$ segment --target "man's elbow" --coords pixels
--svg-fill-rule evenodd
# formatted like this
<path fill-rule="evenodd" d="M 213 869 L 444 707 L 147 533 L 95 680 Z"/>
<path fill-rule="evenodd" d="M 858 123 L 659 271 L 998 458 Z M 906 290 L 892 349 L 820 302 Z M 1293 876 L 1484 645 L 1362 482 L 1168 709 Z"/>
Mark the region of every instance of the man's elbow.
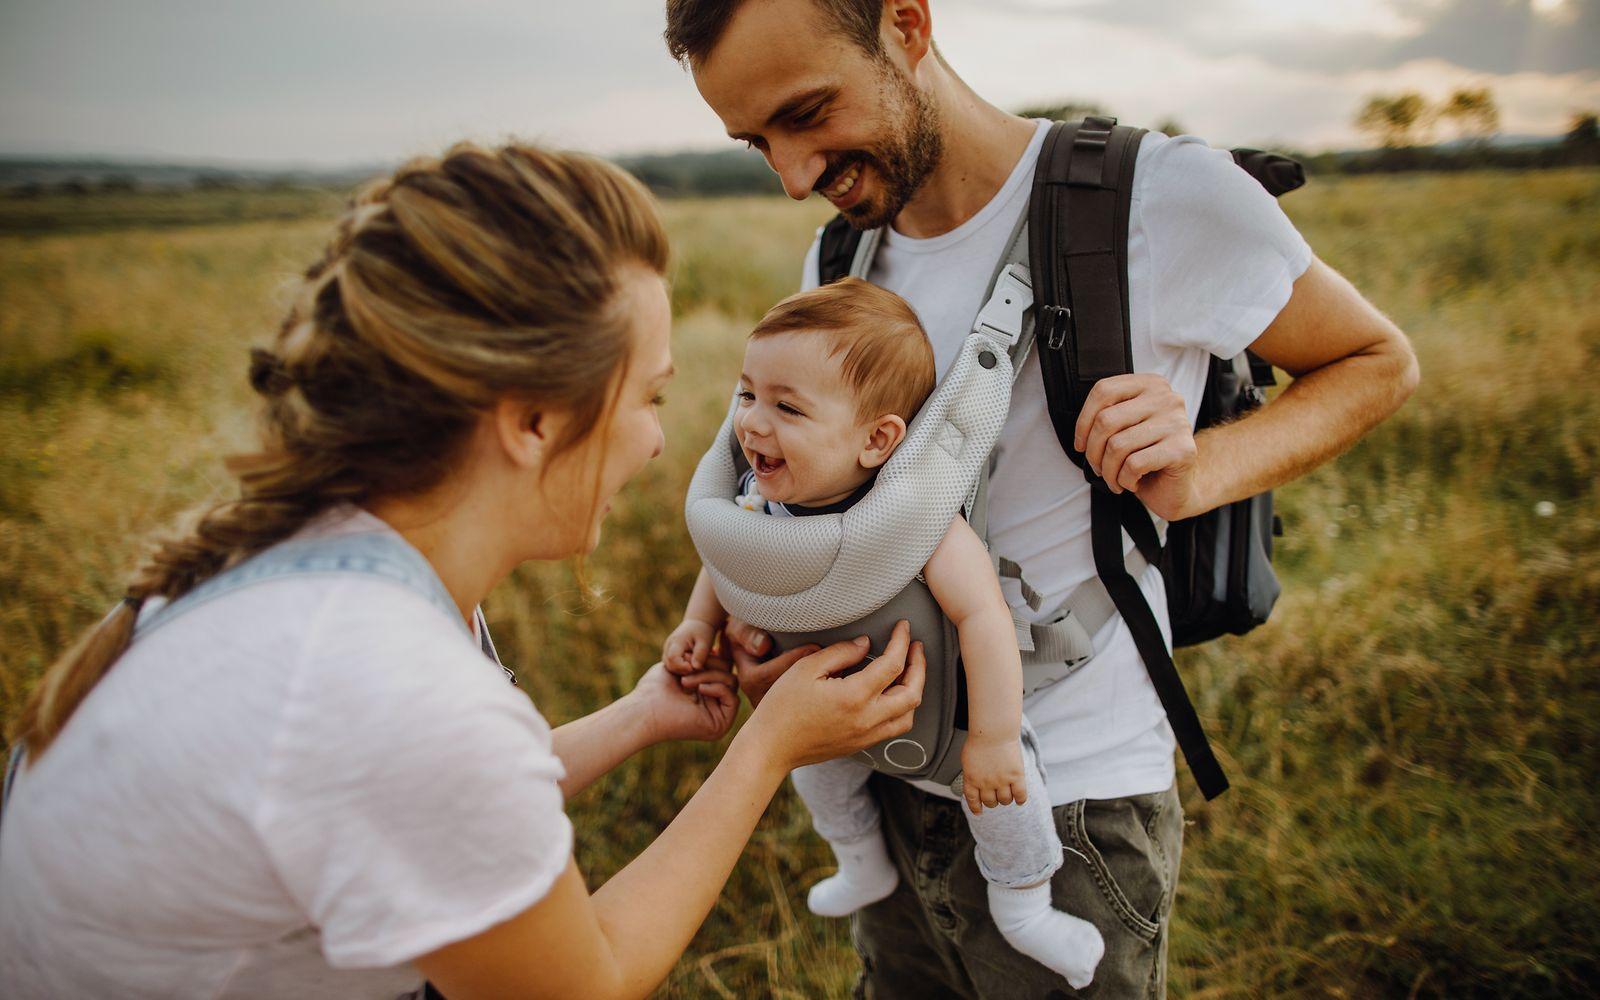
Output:
<path fill-rule="evenodd" d="M 1383 367 L 1377 379 L 1383 387 L 1384 418 L 1395 412 L 1412 396 L 1420 383 L 1420 367 L 1415 353 L 1406 335 L 1391 323 L 1386 323 L 1388 330 L 1371 353 L 1381 360 Z"/>
<path fill-rule="evenodd" d="M 1408 400 L 1419 386 L 1421 378 L 1420 367 L 1417 357 L 1408 339 L 1402 332 L 1396 330 L 1393 337 L 1396 373 L 1392 379 L 1393 409 L 1396 410 Z"/>

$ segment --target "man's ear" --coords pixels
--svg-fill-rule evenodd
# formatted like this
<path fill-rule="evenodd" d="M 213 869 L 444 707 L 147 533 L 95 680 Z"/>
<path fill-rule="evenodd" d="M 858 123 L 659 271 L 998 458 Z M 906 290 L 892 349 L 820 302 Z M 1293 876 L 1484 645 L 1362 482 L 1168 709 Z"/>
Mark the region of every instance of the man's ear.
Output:
<path fill-rule="evenodd" d="M 891 53 L 899 53 L 904 57 L 908 71 L 914 73 L 924 56 L 928 54 L 932 46 L 931 19 L 927 0 L 885 0 L 880 33 L 884 44 Z"/>
<path fill-rule="evenodd" d="M 878 418 L 870 425 L 867 443 L 858 456 L 858 460 L 863 468 L 872 469 L 882 466 L 906 436 L 907 428 L 905 421 L 896 414 L 888 414 Z"/>
<path fill-rule="evenodd" d="M 495 438 L 507 460 L 518 468 L 539 468 L 545 463 L 551 436 L 551 418 L 531 402 L 505 397 L 495 404 L 489 415 Z"/>

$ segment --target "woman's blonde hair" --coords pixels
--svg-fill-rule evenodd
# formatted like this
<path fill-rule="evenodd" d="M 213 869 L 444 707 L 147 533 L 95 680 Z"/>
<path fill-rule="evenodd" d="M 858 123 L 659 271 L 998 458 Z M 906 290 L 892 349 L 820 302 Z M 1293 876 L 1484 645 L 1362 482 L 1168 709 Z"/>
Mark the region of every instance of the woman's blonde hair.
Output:
<path fill-rule="evenodd" d="M 265 399 L 259 449 L 227 460 L 239 495 L 203 510 L 187 530 L 158 543 L 132 576 L 125 599 L 48 669 L 29 696 L 15 734 L 35 757 L 46 750 L 84 698 L 129 645 L 141 602 L 154 595 L 173 601 L 206 579 L 292 534 L 319 512 L 338 502 L 424 493 L 446 479 L 480 413 L 510 395 L 573 414 L 572 432 L 553 444 L 552 456 L 569 452 L 607 421 L 630 356 L 630 320 L 619 288 L 630 265 L 665 273 L 669 249 L 653 199 L 635 178 L 597 158 L 516 144 L 494 149 L 461 143 L 437 158 L 419 158 L 365 187 L 353 198 L 321 260 L 312 265 L 271 350 L 252 350 L 250 383 Z"/>

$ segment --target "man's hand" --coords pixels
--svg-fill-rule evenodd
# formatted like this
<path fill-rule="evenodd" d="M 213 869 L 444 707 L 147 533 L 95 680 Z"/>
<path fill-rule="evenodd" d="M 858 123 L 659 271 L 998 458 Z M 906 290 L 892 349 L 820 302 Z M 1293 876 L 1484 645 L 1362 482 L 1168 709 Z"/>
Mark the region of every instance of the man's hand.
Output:
<path fill-rule="evenodd" d="M 768 689 L 797 660 L 821 648 L 814 645 L 799 647 L 764 661 L 760 658 L 774 647 L 768 633 L 731 616 L 724 627 L 722 648 L 732 659 L 739 678 L 740 688 L 753 707 L 759 704 Z"/>
<path fill-rule="evenodd" d="M 1201 513 L 1196 480 L 1197 450 L 1185 403 L 1163 376 L 1148 374 L 1125 374 L 1102 379 L 1089 391 L 1075 428 L 1074 445 L 1114 493 L 1133 491 L 1149 510 L 1170 522 Z"/>
<path fill-rule="evenodd" d="M 644 674 L 628 697 L 635 699 L 645 708 L 650 742 L 680 739 L 717 740 L 725 734 L 738 714 L 737 680 L 722 660 L 712 656 L 702 670 L 681 677 L 670 674 L 660 662 L 656 663 Z"/>
<path fill-rule="evenodd" d="M 962 748 L 962 790 L 969 809 L 976 815 L 985 807 L 1025 803 L 1027 799 L 1026 784 L 1020 743 L 1016 738 L 1006 739 L 969 738 Z"/>

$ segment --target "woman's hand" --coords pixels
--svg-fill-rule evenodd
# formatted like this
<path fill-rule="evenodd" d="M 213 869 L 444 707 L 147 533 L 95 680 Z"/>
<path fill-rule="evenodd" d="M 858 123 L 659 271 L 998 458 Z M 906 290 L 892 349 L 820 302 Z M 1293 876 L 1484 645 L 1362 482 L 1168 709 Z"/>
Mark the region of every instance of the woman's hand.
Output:
<path fill-rule="evenodd" d="M 716 740 L 725 735 L 738 713 L 737 681 L 724 662 L 714 656 L 707 661 L 704 669 L 682 676 L 669 673 L 661 663 L 656 663 L 644 674 L 628 697 L 636 699 L 644 710 L 650 743 L 680 739 Z"/>
<path fill-rule="evenodd" d="M 788 769 L 846 755 L 907 731 L 922 695 L 925 673 L 923 644 L 910 641 L 908 622 L 898 622 L 883 653 L 850 676 L 837 675 L 863 660 L 870 645 L 865 637 L 836 644 L 796 660 L 773 683 L 745 728 L 768 742 L 770 753 Z"/>

